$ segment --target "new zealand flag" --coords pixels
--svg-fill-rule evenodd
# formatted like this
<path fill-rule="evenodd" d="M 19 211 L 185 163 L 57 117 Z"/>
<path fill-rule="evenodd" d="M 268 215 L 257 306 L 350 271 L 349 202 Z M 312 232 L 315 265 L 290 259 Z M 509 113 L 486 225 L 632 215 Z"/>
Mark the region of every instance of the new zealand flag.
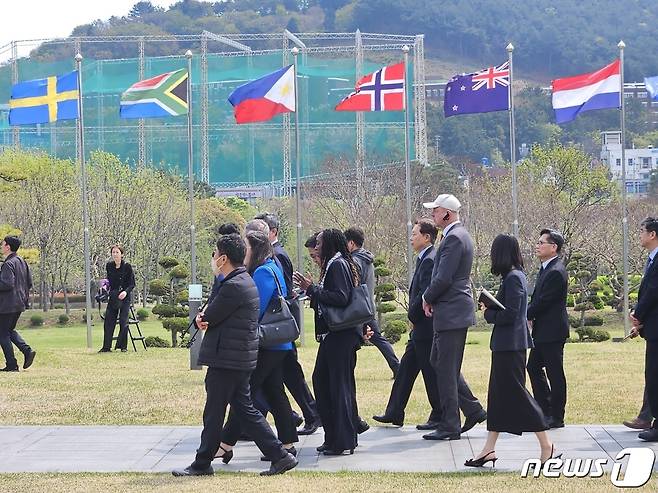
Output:
<path fill-rule="evenodd" d="M 454 76 L 448 83 L 445 90 L 444 105 L 444 113 L 445 117 L 462 114 L 491 112 L 509 109 L 509 96 L 508 92 L 509 82 L 509 74 L 508 61 L 499 66 L 488 68 L 479 72 Z"/>

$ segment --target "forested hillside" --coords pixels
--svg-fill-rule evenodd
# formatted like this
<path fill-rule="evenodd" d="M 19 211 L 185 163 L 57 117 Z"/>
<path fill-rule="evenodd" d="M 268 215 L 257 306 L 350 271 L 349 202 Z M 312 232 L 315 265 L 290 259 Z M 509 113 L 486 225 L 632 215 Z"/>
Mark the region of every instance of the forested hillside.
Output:
<path fill-rule="evenodd" d="M 218 33 L 253 32 L 280 32 L 284 27 L 294 32 L 352 31 L 425 34 L 428 58 L 445 58 L 471 65 L 475 63 L 493 64 L 504 58 L 506 42 L 511 41 L 516 45 L 515 60 L 520 74 L 547 80 L 559 76 L 585 71 L 607 63 L 617 55 L 616 43 L 623 38 L 627 44 L 626 71 L 628 80 L 640 80 L 644 75 L 658 75 L 658 37 L 654 35 L 658 17 L 655 0 L 549 0 L 238 0 L 214 2 L 183 0 L 166 9 L 155 8 L 148 1 L 138 2 L 126 16 L 94 21 L 76 28 L 71 35 L 197 34 L 204 29 Z M 134 43 L 120 48 L 112 47 L 112 55 L 116 57 L 136 55 Z M 150 55 L 164 54 L 177 47 L 163 44 L 149 47 Z M 44 46 L 36 54 L 45 57 L 52 56 L 57 48 Z M 87 55 L 108 55 L 108 47 L 96 46 L 97 53 Z"/>

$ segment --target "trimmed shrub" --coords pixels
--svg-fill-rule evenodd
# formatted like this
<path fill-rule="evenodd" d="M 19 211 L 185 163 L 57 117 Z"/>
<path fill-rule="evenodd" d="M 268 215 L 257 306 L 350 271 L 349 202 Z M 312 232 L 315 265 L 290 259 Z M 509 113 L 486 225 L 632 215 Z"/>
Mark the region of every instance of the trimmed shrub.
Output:
<path fill-rule="evenodd" d="M 173 267 L 171 271 L 169 273 L 170 278 L 175 279 L 183 279 L 188 277 L 190 272 L 189 271 L 184 265 L 178 265 L 174 267 Z"/>
<path fill-rule="evenodd" d="M 158 336 L 147 336 L 144 341 L 147 347 L 155 347 L 166 348 L 170 347 L 170 345 L 167 341 L 162 338 Z"/>
<path fill-rule="evenodd" d="M 375 272 L 376 276 L 381 277 L 386 277 L 391 275 L 392 271 L 388 268 L 383 266 L 380 266 L 375 268 Z"/>
<path fill-rule="evenodd" d="M 567 296 L 566 305 L 568 307 L 573 308 L 575 304 L 574 294 L 570 294 Z"/>
<path fill-rule="evenodd" d="M 188 304 L 189 300 L 189 293 L 187 289 L 184 289 L 177 294 L 175 298 L 175 302 L 178 304 Z"/>
<path fill-rule="evenodd" d="M 610 339 L 610 335 L 607 331 L 599 329 L 593 329 L 589 327 L 585 327 L 576 329 L 576 333 L 577 333 L 581 342 L 602 342 Z"/>
<path fill-rule="evenodd" d="M 147 320 L 150 315 L 150 313 L 148 309 L 144 308 L 140 308 L 136 311 L 136 315 L 138 319 L 138 320 L 143 321 Z"/>
<path fill-rule="evenodd" d="M 163 319 L 162 323 L 164 328 L 170 331 L 174 331 L 179 333 L 186 329 L 189 324 L 188 318 L 176 317 L 171 318 Z"/>
<path fill-rule="evenodd" d="M 569 321 L 569 325 L 573 328 L 578 328 L 580 325 L 580 317 L 576 317 L 571 315 L 568 316 Z"/>
<path fill-rule="evenodd" d="M 179 306 L 174 306 L 166 304 L 158 304 L 151 310 L 153 314 L 157 315 L 160 319 L 174 317 L 187 317 L 189 312 L 187 308 Z"/>
<path fill-rule="evenodd" d="M 396 297 L 395 293 L 393 292 L 386 292 L 388 293 L 383 293 L 380 295 L 380 299 L 382 302 L 386 302 L 395 301 Z"/>
<path fill-rule="evenodd" d="M 379 303 L 377 306 L 377 311 L 382 314 L 392 312 L 393 312 L 397 309 L 393 303 Z"/>
<path fill-rule="evenodd" d="M 70 319 L 70 317 L 66 314 L 60 314 L 58 318 L 58 323 L 62 325 L 64 325 L 68 323 Z"/>
<path fill-rule="evenodd" d="M 595 310 L 602 310 L 605 306 L 605 304 L 603 300 L 599 297 L 597 296 L 596 295 L 592 301 Z"/>
<path fill-rule="evenodd" d="M 401 320 L 394 320 L 386 323 L 385 328 L 384 326 L 383 334 L 388 340 L 392 344 L 394 344 L 400 340 L 402 335 L 408 330 L 408 324 Z"/>
<path fill-rule="evenodd" d="M 44 320 L 43 316 L 38 314 L 35 314 L 30 317 L 30 325 L 36 327 L 41 326 L 44 324 Z"/>
<path fill-rule="evenodd" d="M 406 322 L 404 323 L 408 323 L 408 317 L 406 312 L 396 312 L 394 313 L 388 313 L 384 315 L 383 314 L 382 321 L 383 325 L 386 325 L 386 323 L 396 320 L 400 320 Z"/>
<path fill-rule="evenodd" d="M 586 316 L 584 319 L 584 326 L 600 326 L 604 325 L 604 320 L 602 316 L 598 315 L 592 315 L 590 316 Z"/>
<path fill-rule="evenodd" d="M 163 279 L 155 279 L 149 282 L 149 289 L 150 293 L 154 296 L 166 296 L 169 292 L 169 285 L 167 281 Z"/>
<path fill-rule="evenodd" d="M 179 262 L 175 257 L 171 256 L 166 256 L 161 258 L 158 262 L 158 264 L 166 270 L 167 270 L 174 267 L 179 265 Z"/>
<path fill-rule="evenodd" d="M 392 283 L 383 283 L 374 287 L 374 294 L 376 295 L 384 293 L 391 291 L 393 291 L 396 289 L 394 284 Z"/>

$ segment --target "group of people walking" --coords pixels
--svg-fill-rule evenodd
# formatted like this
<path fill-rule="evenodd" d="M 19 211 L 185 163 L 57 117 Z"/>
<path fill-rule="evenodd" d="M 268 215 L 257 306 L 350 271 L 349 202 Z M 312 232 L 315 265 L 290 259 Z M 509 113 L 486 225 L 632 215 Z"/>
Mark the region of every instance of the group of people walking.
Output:
<path fill-rule="evenodd" d="M 431 410 L 426 422 L 416 426 L 427 440 L 454 440 L 486 419 L 488 434 L 483 449 L 464 465 L 478 468 L 499 458 L 494 448 L 500 433 L 535 432 L 539 443 L 541 463 L 558 456 L 546 430 L 564 427 L 567 386 L 564 370 L 564 346 L 570 332 L 567 312 L 568 274 L 559 256 L 566 241 L 557 230 L 541 229 L 534 251 L 541 265 L 530 297 L 520 245 L 515 237 L 500 233 L 491 245 L 491 272 L 501 280 L 495 301 L 482 294 L 478 301 L 485 320 L 493 326 L 490 343 L 491 365 L 486 410 L 473 394 L 461 371 L 468 329 L 475 324 L 475 307 L 470 278 L 474 252 L 473 241 L 460 219 L 460 201 L 451 194 L 441 194 L 434 201 L 423 204 L 433 218 L 416 220 L 409 240 L 418 257 L 409 292 L 408 317 L 412 330 L 400 361 L 374 319 L 337 330 L 328 323 L 330 310 L 349 311 L 356 289 L 366 285 L 369 298 L 374 298 L 374 256 L 364 248 L 364 235 L 360 229 L 323 229 L 304 243 L 320 272 L 318 280 L 293 270 L 292 262 L 278 239 L 279 223 L 273 214 L 261 214 L 247 224 L 243 233 L 235 224 L 222 224 L 210 264 L 215 278 L 208 304 L 194 322 L 204 333 L 198 363 L 208 367 L 205 379 L 206 393 L 201 442 L 192 465 L 172 472 L 177 476 L 213 474 L 212 460 L 231 461 L 237 441 L 246 436 L 255 442 L 271 466 L 262 475 L 280 474 L 297 466 L 297 437 L 324 428 L 324 443 L 316 450 L 326 456 L 353 454 L 360 434 L 369 428 L 359 414 L 354 372 L 359 348 L 368 340 L 379 348 L 395 378 L 384 414 L 372 416 L 376 422 L 403 426 L 406 407 L 417 376 L 421 372 Z M 632 319 L 632 337 L 639 335 L 647 339 L 645 404 L 648 408 L 648 429 L 639 435 L 646 441 L 658 441 L 658 423 L 650 418 L 658 415 L 657 347 L 658 271 L 653 260 L 658 252 L 658 220 L 648 217 L 641 225 L 640 243 L 650 252 Z M 18 371 L 12 343 L 25 354 L 24 369 L 31 365 L 36 354 L 14 329 L 21 312 L 29 306 L 30 269 L 17 252 L 21 240 L 8 235 L 0 245 L 5 260 L 0 269 L 0 341 L 7 364 L 3 371 Z M 319 344 L 312 380 L 315 397 L 308 386 L 292 340 L 265 346 L 259 342 L 259 325 L 274 298 L 285 299 L 299 328 L 302 297 L 307 297 L 314 312 L 315 337 Z M 112 260 L 106 265 L 109 297 L 102 352 L 110 351 L 117 317 L 121 327 L 115 348 L 125 351 L 128 311 L 135 278 L 120 246 L 111 247 Z M 303 418 L 294 412 L 286 394 L 286 387 L 302 411 Z M 264 417 L 271 411 L 276 427 L 276 435 Z M 532 394 L 526 389 L 526 372 L 530 378 Z"/>

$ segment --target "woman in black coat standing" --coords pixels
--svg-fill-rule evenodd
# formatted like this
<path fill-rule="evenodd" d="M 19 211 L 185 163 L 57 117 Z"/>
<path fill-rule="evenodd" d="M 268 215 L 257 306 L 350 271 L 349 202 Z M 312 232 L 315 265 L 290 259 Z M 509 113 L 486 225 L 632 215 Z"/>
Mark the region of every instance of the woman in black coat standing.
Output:
<path fill-rule="evenodd" d="M 315 313 L 316 340 L 320 343 L 313 375 L 313 383 L 318 410 L 325 434 L 324 444 L 317 449 L 325 455 L 341 455 L 346 452 L 352 454 L 357 444 L 356 390 L 354 383 L 354 368 L 356 360 L 356 352 L 362 341 L 362 327 L 356 327 L 336 332 L 330 332 L 327 324 L 322 315 L 322 305 L 345 307 L 349 304 L 353 287 L 359 284 L 359 274 L 347 247 L 347 242 L 342 232 L 336 229 L 326 229 L 317 235 L 317 249 L 320 258 L 321 274 L 320 282 L 316 284 L 296 271 L 293 276 L 296 283 L 307 293 Z"/>
<path fill-rule="evenodd" d="M 104 341 L 100 352 L 111 352 L 111 345 L 117 318 L 118 316 L 120 328 L 115 347 L 116 350 L 127 351 L 128 321 L 131 303 L 131 293 L 135 286 L 135 279 L 133 270 L 130 264 L 123 259 L 124 249 L 119 245 L 112 245 L 111 250 L 112 260 L 106 264 L 106 272 L 109 283 L 109 297 L 104 318 Z"/>
<path fill-rule="evenodd" d="M 502 281 L 496 297 L 505 308 L 487 307 L 482 302 L 479 307 L 484 310 L 484 316 L 487 322 L 494 324 L 490 344 L 492 359 L 488 392 L 487 419 L 488 436 L 482 451 L 476 457 L 465 462 L 465 466 L 480 467 L 489 462 L 495 463 L 497 459 L 495 445 L 500 433 L 505 432 L 520 435 L 524 432 L 535 432 L 540 445 L 542 464 L 554 455 L 554 446 L 546 432 L 548 427 L 541 409 L 526 388 L 526 351 L 533 346 L 527 323 L 527 288 L 526 277 L 523 271 L 523 261 L 518 242 L 514 236 L 501 234 L 494 239 L 491 249 L 491 274 L 502 276 Z"/>

